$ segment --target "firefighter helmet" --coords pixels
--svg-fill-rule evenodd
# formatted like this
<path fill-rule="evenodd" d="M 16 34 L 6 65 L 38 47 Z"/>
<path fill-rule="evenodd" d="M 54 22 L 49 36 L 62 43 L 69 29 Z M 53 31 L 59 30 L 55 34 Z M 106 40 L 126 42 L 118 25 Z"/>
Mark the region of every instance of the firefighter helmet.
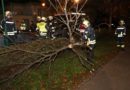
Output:
<path fill-rule="evenodd" d="M 121 25 L 125 25 L 125 24 L 124 20 L 120 20 L 119 24 Z"/>
<path fill-rule="evenodd" d="M 83 23 L 87 28 L 90 24 L 91 23 L 87 20 L 84 20 Z"/>
<path fill-rule="evenodd" d="M 51 20 L 53 19 L 53 16 L 50 16 L 48 17 L 50 21 Z"/>
<path fill-rule="evenodd" d="M 37 16 L 37 19 L 41 19 L 41 17 L 39 16 Z"/>
<path fill-rule="evenodd" d="M 40 21 L 41 21 L 41 17 L 39 16 L 37 16 L 37 20 Z"/>
<path fill-rule="evenodd" d="M 46 21 L 46 17 L 44 17 L 40 18 L 44 21 Z"/>
<path fill-rule="evenodd" d="M 5 14 L 6 17 L 11 16 L 12 16 L 12 12 L 10 11 L 6 11 Z"/>

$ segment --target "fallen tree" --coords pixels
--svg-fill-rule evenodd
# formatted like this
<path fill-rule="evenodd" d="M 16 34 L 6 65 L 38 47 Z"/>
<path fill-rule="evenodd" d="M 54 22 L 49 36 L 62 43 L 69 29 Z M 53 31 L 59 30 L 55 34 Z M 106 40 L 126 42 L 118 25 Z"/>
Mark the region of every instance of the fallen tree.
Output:
<path fill-rule="evenodd" d="M 9 73 L 3 77 L 4 76 L 0 77 L 0 83 L 2 83 L 12 79 L 18 75 L 24 72 L 32 67 L 37 64 L 40 65 L 45 62 L 51 62 L 55 61 L 55 60 L 59 54 L 60 53 L 64 51 L 69 49 L 70 50 L 75 54 L 76 54 L 80 61 L 83 66 L 91 72 L 95 71 L 94 70 L 93 65 L 94 65 L 92 62 L 88 61 L 86 57 L 84 56 L 79 52 L 81 48 L 84 44 L 80 41 L 75 38 L 76 26 L 78 22 L 78 18 L 80 17 L 79 11 L 80 13 L 82 9 L 83 8 L 87 1 L 88 0 L 81 0 L 83 5 L 81 7 L 78 2 L 74 2 L 71 0 L 49 0 L 50 4 L 55 10 L 58 14 L 60 9 L 60 12 L 64 13 L 65 17 L 66 17 L 65 19 L 61 17 L 59 21 L 63 23 L 67 26 L 69 38 L 67 39 L 62 39 L 64 38 L 52 40 L 45 39 L 47 40 L 39 40 L 24 44 L 14 45 L 7 47 L 1 48 L 0 53 L 1 57 L 3 55 L 11 56 L 12 57 L 8 59 L 8 64 L 6 64 L 8 68 L 7 70 Z M 74 8 L 76 13 L 75 16 L 68 16 L 68 15 L 73 7 Z M 11 66 L 17 66 L 18 68 L 12 70 L 10 67 Z M 72 25 L 69 21 L 74 20 L 74 22 Z M 77 37 L 80 38 L 80 36 Z M 6 66 L 1 66 L 4 67 Z M 89 67 L 90 66 L 92 67 Z"/>

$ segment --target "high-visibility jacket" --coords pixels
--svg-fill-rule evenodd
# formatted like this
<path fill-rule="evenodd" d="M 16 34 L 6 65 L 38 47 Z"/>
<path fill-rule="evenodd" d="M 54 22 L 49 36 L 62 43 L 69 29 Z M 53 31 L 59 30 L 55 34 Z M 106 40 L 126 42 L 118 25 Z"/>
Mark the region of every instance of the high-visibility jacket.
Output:
<path fill-rule="evenodd" d="M 37 25 L 37 29 L 41 32 L 42 32 L 46 33 L 47 31 L 46 27 L 46 23 L 44 22 L 38 22 Z"/>

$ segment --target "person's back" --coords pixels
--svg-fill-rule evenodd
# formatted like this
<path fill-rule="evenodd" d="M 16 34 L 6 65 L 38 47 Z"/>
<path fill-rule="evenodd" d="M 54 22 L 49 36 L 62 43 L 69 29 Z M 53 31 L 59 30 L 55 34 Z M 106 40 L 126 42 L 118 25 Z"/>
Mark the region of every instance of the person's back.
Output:
<path fill-rule="evenodd" d="M 40 22 L 39 23 L 38 21 L 37 26 L 40 32 L 47 32 L 46 25 L 46 23 L 42 21 Z"/>
<path fill-rule="evenodd" d="M 40 37 L 44 37 L 47 38 L 47 31 L 46 26 L 46 22 L 42 20 L 42 19 L 39 15 L 37 18 L 38 21 L 36 25 L 37 27 L 37 29 L 39 32 Z"/>

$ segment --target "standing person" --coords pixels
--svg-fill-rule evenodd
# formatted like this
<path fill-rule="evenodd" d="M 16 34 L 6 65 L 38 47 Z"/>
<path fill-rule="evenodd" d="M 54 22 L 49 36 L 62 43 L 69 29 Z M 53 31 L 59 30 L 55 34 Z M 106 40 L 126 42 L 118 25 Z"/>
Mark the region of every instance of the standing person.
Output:
<path fill-rule="evenodd" d="M 47 22 L 47 28 L 48 32 L 47 33 L 49 38 L 55 39 L 56 38 L 55 35 L 56 23 L 53 17 L 54 16 L 49 16 Z"/>
<path fill-rule="evenodd" d="M 21 32 L 27 31 L 27 24 L 26 24 L 24 19 L 23 19 L 20 25 L 20 31 L 23 31 Z"/>
<path fill-rule="evenodd" d="M 95 38 L 95 34 L 94 29 L 90 26 L 90 22 L 88 20 L 84 20 L 83 22 L 85 29 L 84 33 L 83 34 L 83 38 L 85 42 L 87 49 L 87 59 L 91 62 L 93 62 L 94 56 L 94 49 L 96 42 Z"/>
<path fill-rule="evenodd" d="M 126 27 L 124 26 L 125 24 L 124 20 L 120 20 L 119 22 L 119 26 L 116 28 L 115 32 L 117 43 L 117 47 L 122 49 L 123 51 L 125 47 L 124 38 L 126 34 Z"/>
<path fill-rule="evenodd" d="M 15 23 L 13 19 L 12 12 L 8 11 L 6 11 L 5 14 L 5 18 L 1 21 L 1 25 L 4 33 L 3 33 L 5 37 L 6 44 L 9 45 L 15 43 L 15 39 L 16 39 L 15 35 L 17 32 L 15 25 Z"/>
<path fill-rule="evenodd" d="M 47 38 L 47 33 L 46 24 L 45 20 L 41 20 L 43 19 L 39 16 L 37 18 L 37 25 L 36 23 L 37 27 L 37 31 L 38 30 L 41 37 Z"/>

